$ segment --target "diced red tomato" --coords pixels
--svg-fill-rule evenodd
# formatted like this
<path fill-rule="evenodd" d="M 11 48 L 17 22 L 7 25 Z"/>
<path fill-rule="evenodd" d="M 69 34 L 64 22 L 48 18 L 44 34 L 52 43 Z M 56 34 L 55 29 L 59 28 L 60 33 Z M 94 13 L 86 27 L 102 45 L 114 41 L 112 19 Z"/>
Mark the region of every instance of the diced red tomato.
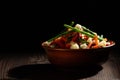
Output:
<path fill-rule="evenodd" d="M 70 43 L 66 43 L 66 48 L 68 48 L 69 49 L 71 45 Z"/>
<path fill-rule="evenodd" d="M 76 34 L 72 39 L 72 41 L 76 42 L 78 39 L 78 34 Z"/>
<path fill-rule="evenodd" d="M 79 37 L 82 38 L 82 34 L 80 33 L 79 32 Z"/>
<path fill-rule="evenodd" d="M 84 39 L 87 40 L 88 38 L 88 36 L 84 36 Z"/>

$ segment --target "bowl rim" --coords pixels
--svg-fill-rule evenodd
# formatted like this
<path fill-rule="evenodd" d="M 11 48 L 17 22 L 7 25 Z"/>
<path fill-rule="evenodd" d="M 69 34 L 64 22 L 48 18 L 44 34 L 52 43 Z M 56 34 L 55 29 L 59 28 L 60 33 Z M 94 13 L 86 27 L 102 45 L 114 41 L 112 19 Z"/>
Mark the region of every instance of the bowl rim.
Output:
<path fill-rule="evenodd" d="M 97 48 L 85 49 L 68 49 L 64 48 L 66 49 L 62 48 L 53 48 L 43 45 L 41 46 L 45 49 L 58 50 L 65 51 L 79 51 L 88 50 L 92 50 L 105 49 L 110 48 L 116 45 L 117 44 L 113 41 L 111 42 L 114 42 L 110 45 L 105 47 Z"/>

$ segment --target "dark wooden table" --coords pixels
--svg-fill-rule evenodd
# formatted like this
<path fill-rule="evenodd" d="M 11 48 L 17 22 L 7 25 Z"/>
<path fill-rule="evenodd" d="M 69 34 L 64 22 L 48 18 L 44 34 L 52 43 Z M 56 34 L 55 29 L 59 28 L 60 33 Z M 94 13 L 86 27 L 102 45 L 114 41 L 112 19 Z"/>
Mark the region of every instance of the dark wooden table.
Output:
<path fill-rule="evenodd" d="M 120 80 L 120 55 L 118 51 L 116 50 L 113 51 L 115 52 L 111 52 L 109 57 L 108 61 L 101 65 L 95 65 L 88 68 L 80 69 L 81 68 L 76 68 L 71 70 L 67 69 L 65 70 L 56 68 L 52 65 L 50 63 L 47 58 L 45 53 L 12 53 L 0 53 L 0 79 L 3 80 Z"/>

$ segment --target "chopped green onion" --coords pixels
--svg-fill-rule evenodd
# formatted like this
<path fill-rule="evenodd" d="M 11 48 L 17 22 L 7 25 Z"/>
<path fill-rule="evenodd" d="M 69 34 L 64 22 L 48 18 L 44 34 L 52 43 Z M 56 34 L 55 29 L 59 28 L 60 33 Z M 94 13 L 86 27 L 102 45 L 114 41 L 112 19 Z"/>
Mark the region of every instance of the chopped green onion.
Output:
<path fill-rule="evenodd" d="M 71 26 L 66 24 L 64 24 L 64 27 L 72 29 L 72 30 L 86 35 L 93 38 L 95 36 L 93 34 L 83 31 L 82 31 Z M 100 37 L 97 39 L 102 40 L 104 39 Z"/>
<path fill-rule="evenodd" d="M 67 34 L 73 30 L 69 30 L 71 31 L 65 31 L 59 34 L 52 38 L 46 41 L 48 41 L 49 42 L 63 35 Z M 70 25 L 73 26 L 74 24 L 73 20 Z"/>

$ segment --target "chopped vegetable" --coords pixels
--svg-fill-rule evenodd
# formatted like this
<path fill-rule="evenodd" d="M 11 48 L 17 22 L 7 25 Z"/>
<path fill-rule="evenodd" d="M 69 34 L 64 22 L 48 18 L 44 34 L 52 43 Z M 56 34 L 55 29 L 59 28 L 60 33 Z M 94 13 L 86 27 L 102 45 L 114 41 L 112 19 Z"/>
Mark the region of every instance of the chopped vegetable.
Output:
<path fill-rule="evenodd" d="M 103 35 L 99 36 L 96 32 L 94 32 L 87 28 L 79 24 L 74 25 L 74 21 L 73 23 L 72 21 L 70 25 L 66 24 L 64 24 L 64 26 L 66 29 L 65 31 L 50 39 L 46 41 L 41 45 L 43 45 L 53 48 L 57 48 L 72 49 L 85 49 L 98 48 L 110 46 L 112 43 L 113 45 L 113 42 L 108 40 L 108 39 L 103 37 Z"/>
<path fill-rule="evenodd" d="M 82 31 L 71 26 L 66 24 L 63 25 L 67 28 L 73 29 L 72 30 L 86 35 L 93 38 L 95 36 L 93 34 L 83 31 Z M 103 38 L 99 37 L 99 40 L 103 40 Z"/>

